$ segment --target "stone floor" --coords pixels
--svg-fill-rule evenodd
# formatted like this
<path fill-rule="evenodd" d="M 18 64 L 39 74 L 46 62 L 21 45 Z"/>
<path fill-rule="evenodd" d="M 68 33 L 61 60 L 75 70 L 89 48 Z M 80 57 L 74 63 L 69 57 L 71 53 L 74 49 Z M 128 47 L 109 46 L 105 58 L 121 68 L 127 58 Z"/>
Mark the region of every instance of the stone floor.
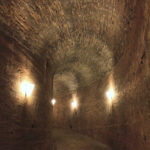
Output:
<path fill-rule="evenodd" d="M 53 136 L 55 143 L 55 145 L 54 150 L 112 150 L 109 147 L 91 138 L 87 136 L 82 135 L 69 130 L 55 129 L 53 129 Z"/>

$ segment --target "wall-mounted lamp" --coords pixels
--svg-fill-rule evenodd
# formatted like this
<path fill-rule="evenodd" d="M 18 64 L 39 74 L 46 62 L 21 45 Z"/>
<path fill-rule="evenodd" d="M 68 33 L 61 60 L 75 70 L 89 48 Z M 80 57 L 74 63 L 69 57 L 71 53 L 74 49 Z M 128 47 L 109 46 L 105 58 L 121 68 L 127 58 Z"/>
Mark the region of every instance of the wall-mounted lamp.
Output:
<path fill-rule="evenodd" d="M 20 88 L 21 92 L 23 96 L 28 97 L 30 97 L 34 88 L 35 85 L 31 83 L 29 83 L 29 82 L 25 80 L 21 83 Z"/>
<path fill-rule="evenodd" d="M 51 102 L 53 106 L 55 105 L 56 101 L 55 99 L 52 99 Z"/>
<path fill-rule="evenodd" d="M 76 110 L 78 106 L 78 99 L 75 93 L 73 96 L 73 98 L 71 104 L 71 106 L 72 110 Z"/>
<path fill-rule="evenodd" d="M 72 103 L 72 107 L 73 109 L 77 108 L 77 101 L 75 99 Z"/>
<path fill-rule="evenodd" d="M 109 103 L 112 103 L 112 99 L 113 100 L 115 96 L 115 92 L 113 88 L 111 87 L 106 93 L 106 95 L 109 101 Z"/>

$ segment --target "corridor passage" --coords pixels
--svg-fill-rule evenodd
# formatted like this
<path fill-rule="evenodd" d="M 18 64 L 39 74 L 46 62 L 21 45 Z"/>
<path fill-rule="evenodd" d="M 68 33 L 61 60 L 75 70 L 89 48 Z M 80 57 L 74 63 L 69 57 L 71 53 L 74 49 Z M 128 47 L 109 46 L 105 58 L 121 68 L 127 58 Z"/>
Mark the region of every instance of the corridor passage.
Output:
<path fill-rule="evenodd" d="M 73 131 L 60 129 L 53 129 L 53 137 L 56 144 L 54 150 L 112 150 L 109 147 L 87 136 L 84 136 Z"/>
<path fill-rule="evenodd" d="M 150 150 L 150 0 L 0 0 L 0 104 L 0 150 Z"/>

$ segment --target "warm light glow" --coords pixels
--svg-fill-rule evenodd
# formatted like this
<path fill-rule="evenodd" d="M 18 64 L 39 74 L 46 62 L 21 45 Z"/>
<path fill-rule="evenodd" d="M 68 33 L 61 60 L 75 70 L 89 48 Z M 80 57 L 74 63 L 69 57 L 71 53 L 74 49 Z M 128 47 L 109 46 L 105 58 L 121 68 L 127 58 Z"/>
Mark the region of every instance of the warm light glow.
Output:
<path fill-rule="evenodd" d="M 55 99 L 52 99 L 51 103 L 53 104 L 51 105 L 55 105 L 56 101 Z"/>
<path fill-rule="evenodd" d="M 30 83 L 27 81 L 23 81 L 21 84 L 20 88 L 21 92 L 23 95 L 23 96 L 27 96 L 27 97 L 31 96 L 32 92 L 34 88 L 34 84 Z"/>
<path fill-rule="evenodd" d="M 71 110 L 74 112 L 75 109 L 76 111 L 79 105 L 79 101 L 78 98 L 76 94 L 73 94 L 72 97 L 70 105 L 71 103 Z"/>
<path fill-rule="evenodd" d="M 77 101 L 75 99 L 72 103 L 72 107 L 74 110 L 77 106 Z"/>
<path fill-rule="evenodd" d="M 108 97 L 109 102 L 113 102 L 112 101 L 115 96 L 115 93 L 112 87 L 106 92 L 107 99 Z"/>

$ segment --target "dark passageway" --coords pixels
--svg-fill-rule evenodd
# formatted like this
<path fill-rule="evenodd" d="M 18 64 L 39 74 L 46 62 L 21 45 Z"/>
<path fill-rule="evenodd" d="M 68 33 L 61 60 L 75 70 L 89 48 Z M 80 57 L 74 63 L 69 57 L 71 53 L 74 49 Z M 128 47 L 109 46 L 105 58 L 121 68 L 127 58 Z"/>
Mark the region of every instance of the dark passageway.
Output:
<path fill-rule="evenodd" d="M 150 38 L 150 0 L 8 0 L 0 0 L 0 104 L 0 150 L 110 150 L 150 150 Z"/>

